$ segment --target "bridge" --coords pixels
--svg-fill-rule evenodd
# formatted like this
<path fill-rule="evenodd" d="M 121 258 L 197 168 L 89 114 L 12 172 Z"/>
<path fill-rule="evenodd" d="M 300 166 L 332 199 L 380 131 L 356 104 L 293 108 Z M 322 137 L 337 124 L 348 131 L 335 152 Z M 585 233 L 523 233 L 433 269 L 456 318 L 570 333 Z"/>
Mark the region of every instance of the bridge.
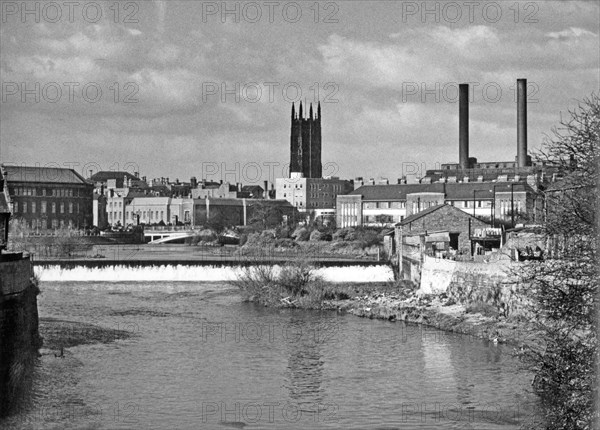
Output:
<path fill-rule="evenodd" d="M 188 229 L 176 229 L 171 228 L 162 230 L 156 229 L 144 229 L 144 235 L 146 239 L 150 238 L 148 243 L 153 244 L 172 243 L 190 237 L 194 236 L 194 230 Z"/>

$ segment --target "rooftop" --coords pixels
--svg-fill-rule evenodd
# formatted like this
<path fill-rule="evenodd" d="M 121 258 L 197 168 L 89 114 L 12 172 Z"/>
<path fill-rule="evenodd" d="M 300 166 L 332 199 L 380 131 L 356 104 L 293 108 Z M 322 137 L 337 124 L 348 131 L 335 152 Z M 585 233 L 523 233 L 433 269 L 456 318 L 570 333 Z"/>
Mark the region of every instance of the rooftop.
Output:
<path fill-rule="evenodd" d="M 8 165 L 4 167 L 6 175 L 6 181 L 11 182 L 47 183 L 57 183 L 64 184 L 68 183 L 73 184 L 89 184 L 86 180 L 72 169 L 63 168 L 45 167 L 17 166 L 12 166 Z"/>
<path fill-rule="evenodd" d="M 124 171 L 100 171 L 92 175 L 90 179 L 95 182 L 105 182 L 110 179 L 115 179 L 122 180 L 126 177 L 133 180 L 138 180 L 140 179 L 128 172 Z"/>
<path fill-rule="evenodd" d="M 411 184 L 375 185 L 365 185 L 351 192 L 347 195 L 362 195 L 363 200 L 368 201 L 393 200 L 406 200 L 408 194 L 427 193 L 440 193 L 444 194 L 446 199 L 451 200 L 467 200 L 475 198 L 482 199 L 492 199 L 494 192 L 498 193 L 503 191 L 510 192 L 512 188 L 513 192 L 534 191 L 525 181 L 518 182 L 475 182 L 453 183 Z"/>

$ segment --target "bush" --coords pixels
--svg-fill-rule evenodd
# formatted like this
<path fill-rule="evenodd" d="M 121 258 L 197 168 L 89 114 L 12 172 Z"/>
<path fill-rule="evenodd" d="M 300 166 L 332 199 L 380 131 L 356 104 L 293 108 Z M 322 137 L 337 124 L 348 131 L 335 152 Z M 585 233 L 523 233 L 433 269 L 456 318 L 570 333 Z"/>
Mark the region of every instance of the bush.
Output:
<path fill-rule="evenodd" d="M 310 241 L 318 241 L 322 239 L 323 235 L 324 234 L 317 230 L 314 230 L 310 235 Z"/>
<path fill-rule="evenodd" d="M 294 232 L 292 235 L 292 238 L 297 241 L 308 241 L 310 237 L 310 233 L 308 229 L 304 227 L 298 227 Z"/>
<path fill-rule="evenodd" d="M 299 304 L 298 300 L 312 292 L 318 292 L 318 287 L 322 289 L 323 279 L 315 273 L 315 268 L 305 260 L 297 260 L 288 263 L 281 268 L 279 274 L 275 275 L 274 267 L 269 265 L 249 266 L 243 268 L 233 283 L 241 290 L 245 300 L 272 306 L 289 306 L 293 307 Z M 316 298 L 321 297 L 317 293 Z"/>

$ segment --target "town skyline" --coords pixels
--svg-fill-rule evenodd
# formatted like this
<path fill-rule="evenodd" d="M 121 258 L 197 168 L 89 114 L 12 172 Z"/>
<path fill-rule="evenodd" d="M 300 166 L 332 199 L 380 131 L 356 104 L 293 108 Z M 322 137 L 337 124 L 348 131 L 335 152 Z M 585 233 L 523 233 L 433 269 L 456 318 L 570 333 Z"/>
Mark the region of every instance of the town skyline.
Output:
<path fill-rule="evenodd" d="M 202 176 L 202 163 L 220 168 L 214 179 L 228 170 L 239 179 L 233 182 L 258 183 L 284 176 L 289 159 L 289 113 L 296 88 L 301 88 L 305 105 L 321 101 L 323 113 L 322 152 L 323 174 L 351 179 L 358 176 L 395 180 L 416 166 L 421 175 L 438 164 L 457 162 L 458 122 L 457 83 L 471 82 L 471 154 L 481 161 L 514 161 L 516 137 L 515 80 L 526 77 L 529 84 L 529 147 L 533 152 L 569 108 L 598 88 L 597 65 L 598 37 L 595 20 L 598 4 L 585 2 L 517 2 L 517 10 L 504 6 L 496 23 L 489 10 L 474 10 L 472 23 L 465 14 L 455 23 L 446 7 L 429 16 L 404 6 L 378 2 L 355 4 L 330 2 L 317 13 L 309 3 L 302 3 L 303 18 L 293 23 L 291 16 L 274 13 L 271 23 L 266 9 L 258 22 L 251 22 L 251 11 L 239 6 L 239 14 L 226 15 L 198 4 L 152 2 L 139 4 L 133 20 L 125 18 L 135 11 L 122 9 L 118 18 L 108 3 L 102 19 L 91 25 L 90 18 L 75 10 L 72 23 L 66 18 L 50 23 L 50 10 L 22 18 L 21 11 L 3 10 L 1 71 L 3 77 L 0 140 L 0 158 L 6 163 L 72 166 L 86 177 L 85 163 L 97 163 L 99 170 L 128 170 L 127 163 L 135 163 L 141 176 L 187 179 Z M 235 171 L 246 163 L 259 163 L 263 175 L 251 182 Z M 103 92 L 99 102 L 85 101 L 79 91 L 88 84 L 91 99 L 97 87 Z M 59 87 L 63 97 L 51 103 Z M 518 64 L 510 59 L 520 52 Z M 426 37 L 427 50 L 420 45 Z M 268 171 L 277 168 L 272 179 Z M 376 29 L 367 24 L 378 21 Z"/>

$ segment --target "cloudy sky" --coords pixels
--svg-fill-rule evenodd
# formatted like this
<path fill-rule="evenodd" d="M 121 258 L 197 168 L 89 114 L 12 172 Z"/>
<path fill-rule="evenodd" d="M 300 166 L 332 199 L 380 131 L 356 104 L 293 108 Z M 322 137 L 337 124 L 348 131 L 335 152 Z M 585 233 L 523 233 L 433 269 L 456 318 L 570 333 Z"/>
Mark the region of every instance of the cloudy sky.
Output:
<path fill-rule="evenodd" d="M 24 11 L 21 2 L 3 2 L 0 29 L 0 74 L 2 85 L 0 112 L 0 161 L 8 163 L 73 166 L 78 170 L 139 170 L 142 176 L 186 179 L 193 176 L 252 183 L 283 176 L 289 161 L 290 101 L 301 99 L 308 103 L 321 99 L 324 173 L 349 178 L 357 176 L 395 178 L 441 163 L 458 161 L 458 111 L 456 82 L 471 82 L 471 155 L 482 161 L 513 160 L 516 154 L 516 111 L 514 86 L 517 78 L 529 79 L 529 147 L 538 147 L 562 113 L 599 88 L 599 6 L 594 1 L 483 2 L 471 7 L 462 2 L 428 2 L 423 15 L 422 2 L 361 1 L 313 2 L 229 2 L 225 11 L 221 2 L 182 1 L 96 2 L 80 1 L 70 8 L 63 3 L 31 2 Z"/>

